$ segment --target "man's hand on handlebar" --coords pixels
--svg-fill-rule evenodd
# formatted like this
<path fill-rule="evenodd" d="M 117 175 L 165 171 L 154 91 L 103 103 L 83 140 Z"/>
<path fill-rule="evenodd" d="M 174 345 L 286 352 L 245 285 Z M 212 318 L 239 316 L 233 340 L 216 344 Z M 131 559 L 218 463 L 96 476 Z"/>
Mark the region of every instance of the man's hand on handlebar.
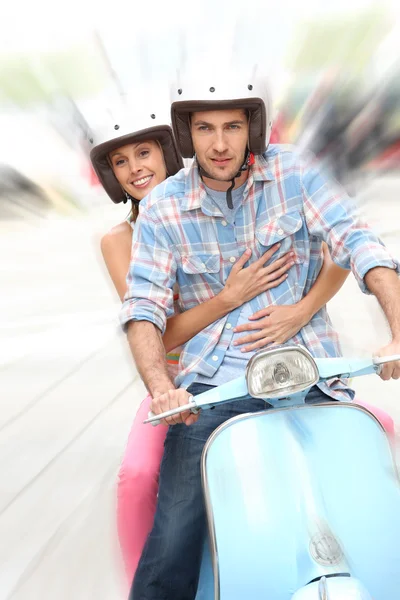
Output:
<path fill-rule="evenodd" d="M 155 394 L 152 400 L 151 407 L 151 411 L 156 415 L 189 403 L 191 396 L 186 389 L 181 388 L 179 389 L 173 389 L 161 394 Z M 194 414 L 189 411 L 185 411 L 185 412 L 174 415 L 162 420 L 161 423 L 167 426 L 184 423 L 188 426 L 196 422 L 199 417 L 199 414 Z"/>
<path fill-rule="evenodd" d="M 384 380 L 395 379 L 400 379 L 400 361 L 393 361 L 383 365 L 380 373 L 380 377 Z M 391 343 L 384 347 L 379 350 L 376 354 L 376 356 L 381 357 L 396 355 L 400 355 L 400 342 L 392 341 Z"/>

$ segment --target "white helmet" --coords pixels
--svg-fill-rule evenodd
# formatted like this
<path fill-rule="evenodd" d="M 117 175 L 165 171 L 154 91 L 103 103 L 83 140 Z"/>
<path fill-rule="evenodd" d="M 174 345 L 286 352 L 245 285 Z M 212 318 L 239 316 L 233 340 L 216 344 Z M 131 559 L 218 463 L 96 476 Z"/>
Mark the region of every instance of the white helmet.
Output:
<path fill-rule="evenodd" d="M 108 156 L 112 150 L 127 144 L 148 140 L 154 140 L 158 141 L 162 149 L 167 172 L 169 176 L 178 172 L 183 166 L 183 161 L 177 149 L 169 122 L 169 115 L 165 110 L 157 110 L 148 103 L 139 106 L 133 101 L 130 105 L 121 103 L 112 110 L 107 110 L 101 126 L 89 134 L 89 141 L 92 146 L 90 157 L 95 171 L 106 192 L 115 203 L 126 201 L 126 194 L 113 173 Z"/>
<path fill-rule="evenodd" d="M 246 75 L 219 73 L 214 76 L 210 74 L 205 77 L 191 76 L 187 78 L 182 78 L 172 91 L 171 121 L 177 145 L 183 157 L 190 158 L 194 156 L 194 150 L 191 137 L 189 117 L 192 112 L 221 109 L 243 108 L 249 112 L 249 131 L 248 150 L 254 154 L 262 154 L 268 146 L 270 137 L 272 121 L 272 110 L 270 96 L 266 78 L 250 74 Z"/>

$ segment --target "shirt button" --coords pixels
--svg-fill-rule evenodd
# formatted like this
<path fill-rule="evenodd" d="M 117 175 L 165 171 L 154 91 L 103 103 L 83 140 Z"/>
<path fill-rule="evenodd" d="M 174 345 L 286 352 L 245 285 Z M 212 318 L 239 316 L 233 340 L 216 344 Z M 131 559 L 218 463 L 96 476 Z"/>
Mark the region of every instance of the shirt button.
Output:
<path fill-rule="evenodd" d="M 223 227 L 227 226 L 227 222 L 224 220 L 221 221 L 222 226 L 225 226 Z"/>
<path fill-rule="evenodd" d="M 203 262 L 201 265 L 201 268 L 205 269 L 205 265 Z"/>
<path fill-rule="evenodd" d="M 232 328 L 232 324 L 231 323 L 227 323 L 226 325 L 226 329 L 230 330 Z"/>
<path fill-rule="evenodd" d="M 216 362 L 217 360 L 218 362 L 219 357 L 217 355 L 213 355 L 212 358 L 212 360 Z"/>
<path fill-rule="evenodd" d="M 229 257 L 231 258 L 229 259 L 231 263 L 235 263 L 236 262 L 236 258 L 232 256 L 233 257 Z"/>
<path fill-rule="evenodd" d="M 284 233 L 285 232 L 281 229 L 279 229 L 278 232 L 279 235 L 283 235 Z"/>

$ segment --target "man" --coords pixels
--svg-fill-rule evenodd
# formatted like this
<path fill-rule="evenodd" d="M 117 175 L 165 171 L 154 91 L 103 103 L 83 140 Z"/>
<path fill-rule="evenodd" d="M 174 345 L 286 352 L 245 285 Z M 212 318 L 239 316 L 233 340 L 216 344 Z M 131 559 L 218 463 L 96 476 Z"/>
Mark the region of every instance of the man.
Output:
<path fill-rule="evenodd" d="M 345 268 L 351 268 L 363 291 L 376 294 L 392 329 L 393 341 L 380 353 L 388 355 L 400 353 L 400 284 L 396 273 L 399 269 L 380 241 L 354 214 L 354 210 L 346 194 L 323 177 L 316 167 L 286 147 L 273 146 L 267 150 L 270 131 L 270 106 L 267 92 L 259 82 L 235 77 L 234 83 L 223 79 L 183 84 L 177 91 L 177 101 L 172 104 L 172 121 L 178 145 L 184 157 L 197 156 L 194 165 L 158 186 L 148 197 L 135 231 L 127 295 L 122 310 L 122 323 L 127 326 L 129 342 L 140 373 L 153 398 L 152 411 L 157 414 L 188 402 L 188 397 L 239 376 L 243 373 L 251 353 L 243 354 L 237 345 L 235 327 L 249 329 L 248 319 L 253 313 L 275 304 L 291 305 L 301 299 L 315 280 L 321 266 L 321 243 L 326 240 L 335 262 Z M 266 404 L 261 400 L 248 398 L 196 415 L 184 413 L 166 420 L 169 426 L 160 476 L 159 500 L 153 529 L 146 544 L 131 591 L 133 600 L 185 600 L 195 598 L 205 529 L 205 519 L 200 480 L 200 457 L 205 442 L 213 430 L 226 420 L 238 414 L 265 410 Z M 187 309 L 212 297 L 222 288 L 232 266 L 245 250 L 249 248 L 249 268 L 270 246 L 279 242 L 281 254 L 292 248 L 295 264 L 282 284 L 262 294 L 200 332 L 185 346 L 181 359 L 182 370 L 174 384 L 168 375 L 161 336 L 173 307 L 173 284 L 178 281 L 183 308 Z M 334 356 L 339 354 L 338 342 L 326 312 L 323 308 L 291 341 L 305 345 L 315 356 Z M 342 381 L 334 380 L 311 389 L 307 397 L 308 402 L 323 401 L 326 397 L 349 400 L 353 394 Z M 254 323 L 257 330 L 250 341 L 257 346 L 271 343 L 265 332 L 268 316 Z M 383 379 L 400 377 L 400 363 L 388 363 L 383 370 Z"/>

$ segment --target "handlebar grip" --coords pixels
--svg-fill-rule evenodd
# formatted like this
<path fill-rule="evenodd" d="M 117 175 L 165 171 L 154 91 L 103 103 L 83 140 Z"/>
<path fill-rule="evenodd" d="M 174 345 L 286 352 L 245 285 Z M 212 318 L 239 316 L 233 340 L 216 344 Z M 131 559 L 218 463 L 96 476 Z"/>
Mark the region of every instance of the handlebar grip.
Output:
<path fill-rule="evenodd" d="M 159 414 L 159 419 L 156 419 L 157 415 L 150 411 L 148 414 L 148 419 L 143 423 L 149 423 L 150 421 L 152 425 L 155 426 L 159 425 L 163 419 L 184 412 L 189 411 L 194 414 L 198 413 L 200 409 L 198 408 L 193 400 L 193 396 L 189 398 L 190 402 L 188 404 L 181 406 L 175 408 L 165 412 Z M 154 419 L 153 421 L 150 419 Z"/>
<path fill-rule="evenodd" d="M 154 428 L 155 427 L 161 424 L 161 420 L 155 420 L 157 421 L 152 421 L 151 424 Z M 150 419 L 156 416 L 152 411 L 149 411 L 148 414 L 148 419 Z"/>

